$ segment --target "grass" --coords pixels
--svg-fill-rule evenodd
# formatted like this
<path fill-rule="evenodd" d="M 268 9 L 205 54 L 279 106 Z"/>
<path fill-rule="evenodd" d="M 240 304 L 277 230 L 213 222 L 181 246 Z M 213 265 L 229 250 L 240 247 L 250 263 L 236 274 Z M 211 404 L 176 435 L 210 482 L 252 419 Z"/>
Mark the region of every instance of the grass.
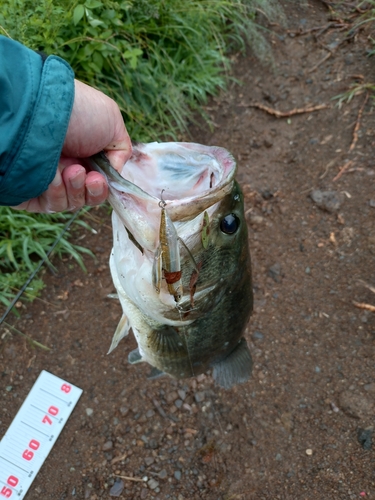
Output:
<path fill-rule="evenodd" d="M 16 212 L 7 207 L 1 207 L 0 212 L 0 273 L 0 301 L 4 306 L 8 306 L 11 300 L 35 268 L 41 259 L 46 259 L 48 265 L 52 266 L 47 256 L 48 250 L 61 234 L 67 221 L 71 219 L 71 214 L 65 213 L 49 215 L 37 214 L 31 214 L 20 211 Z M 54 251 L 55 255 L 61 256 L 69 253 L 85 270 L 82 254 L 93 255 L 91 251 L 81 246 L 70 243 L 68 239 L 69 235 L 65 234 L 60 240 Z M 31 300 L 35 297 L 43 286 L 43 282 L 39 279 L 35 279 L 26 291 L 25 297 Z M 85 229 L 91 229 L 83 220 L 76 220 L 74 224 Z"/>

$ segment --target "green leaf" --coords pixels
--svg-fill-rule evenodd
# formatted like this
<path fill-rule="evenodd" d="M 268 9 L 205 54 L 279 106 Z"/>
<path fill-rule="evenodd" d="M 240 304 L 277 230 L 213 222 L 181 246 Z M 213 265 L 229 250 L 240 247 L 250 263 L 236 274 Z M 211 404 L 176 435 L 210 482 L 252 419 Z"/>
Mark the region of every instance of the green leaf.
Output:
<path fill-rule="evenodd" d="M 104 4 L 98 0 L 86 0 L 85 5 L 86 7 L 90 9 L 94 9 L 102 6 Z"/>
<path fill-rule="evenodd" d="M 84 14 L 84 7 L 82 4 L 78 4 L 75 8 L 73 14 L 73 21 L 74 25 L 77 25 L 82 18 Z"/>
<path fill-rule="evenodd" d="M 104 22 L 97 19 L 91 19 L 90 18 L 89 23 L 92 27 L 95 27 L 103 25 L 105 26 Z"/>

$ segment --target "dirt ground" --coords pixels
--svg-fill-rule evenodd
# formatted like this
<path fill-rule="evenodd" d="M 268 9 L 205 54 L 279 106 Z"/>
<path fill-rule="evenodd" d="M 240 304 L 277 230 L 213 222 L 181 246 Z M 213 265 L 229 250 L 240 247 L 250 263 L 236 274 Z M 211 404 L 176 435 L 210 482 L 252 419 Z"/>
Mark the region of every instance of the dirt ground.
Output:
<path fill-rule="evenodd" d="M 375 125 L 373 105 L 364 92 L 338 108 L 333 98 L 349 89 L 352 84 L 375 82 L 368 26 L 347 33 L 360 14 L 347 6 L 333 19 L 325 1 L 292 2 L 282 1 L 286 14 L 286 26 L 270 25 L 269 39 L 274 50 L 275 68 L 262 66 L 252 56 L 236 58 L 234 74 L 243 82 L 211 102 L 207 109 L 215 124 L 214 131 L 193 129 L 190 140 L 228 148 L 239 161 L 238 178 L 244 191 L 253 267 L 255 310 L 245 333 L 255 362 L 251 381 L 227 391 L 216 388 L 209 375 L 181 381 L 164 378 L 148 381 L 149 366 L 127 364 L 127 355 L 137 344 L 131 335 L 109 356 L 105 355 L 120 316 L 120 305 L 106 296 L 114 290 L 107 265 L 112 240 L 110 220 L 107 209 L 92 210 L 89 222 L 98 233 L 76 235 L 76 240 L 94 251 L 98 261 L 86 258 L 88 273 L 84 274 L 71 259 L 59 264 L 57 276 L 45 272 L 47 287 L 39 300 L 21 307 L 21 318 L 10 317 L 11 324 L 52 349 L 47 352 L 33 347 L 21 337 L 0 331 L 0 437 L 4 433 L 43 368 L 82 388 L 83 395 L 27 495 L 27 500 L 110 499 L 115 492 L 123 499 L 202 499 L 213 500 L 274 499 L 311 500 L 375 498 L 375 455 L 371 440 L 375 418 L 375 314 L 355 306 L 353 301 L 375 304 L 375 295 L 362 282 L 375 285 L 374 267 L 375 241 L 374 225 L 375 207 Z M 250 106 L 255 103 L 285 112 L 325 104 L 324 109 L 278 118 L 262 109 Z M 326 200 L 324 191 L 334 191 Z"/>

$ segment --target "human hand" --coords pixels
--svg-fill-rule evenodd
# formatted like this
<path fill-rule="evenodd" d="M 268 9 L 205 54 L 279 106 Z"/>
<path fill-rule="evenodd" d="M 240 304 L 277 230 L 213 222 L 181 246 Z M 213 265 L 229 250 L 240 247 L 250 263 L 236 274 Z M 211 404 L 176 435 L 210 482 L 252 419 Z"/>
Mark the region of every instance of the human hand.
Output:
<path fill-rule="evenodd" d="M 132 148 L 130 139 L 124 124 L 121 113 L 116 103 L 103 93 L 75 79 L 75 96 L 73 108 L 58 168 L 54 179 L 46 191 L 37 197 L 12 208 L 36 212 L 50 213 L 68 210 L 76 210 L 85 205 L 97 205 L 105 201 L 108 195 L 108 188 L 106 180 L 100 173 L 92 171 L 88 172 L 83 159 L 105 149 L 107 157 L 115 168 L 119 171 L 131 155 Z"/>

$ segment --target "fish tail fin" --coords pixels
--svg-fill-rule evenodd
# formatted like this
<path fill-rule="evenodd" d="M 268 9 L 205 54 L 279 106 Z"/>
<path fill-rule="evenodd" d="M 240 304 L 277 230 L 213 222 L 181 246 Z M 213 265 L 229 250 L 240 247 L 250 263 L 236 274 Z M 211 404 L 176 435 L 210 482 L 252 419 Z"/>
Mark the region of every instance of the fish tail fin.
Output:
<path fill-rule="evenodd" d="M 128 335 L 129 329 L 130 329 L 130 325 L 128 319 L 125 315 L 123 315 L 119 323 L 113 336 L 109 351 L 106 353 L 109 354 L 116 348 L 119 343 L 121 339 Z"/>
<path fill-rule="evenodd" d="M 250 378 L 252 371 L 252 364 L 253 366 L 251 355 L 246 341 L 243 337 L 234 350 L 223 360 L 217 363 L 213 364 L 213 377 L 217 385 L 222 387 L 228 389 L 237 384 L 246 382 Z"/>

